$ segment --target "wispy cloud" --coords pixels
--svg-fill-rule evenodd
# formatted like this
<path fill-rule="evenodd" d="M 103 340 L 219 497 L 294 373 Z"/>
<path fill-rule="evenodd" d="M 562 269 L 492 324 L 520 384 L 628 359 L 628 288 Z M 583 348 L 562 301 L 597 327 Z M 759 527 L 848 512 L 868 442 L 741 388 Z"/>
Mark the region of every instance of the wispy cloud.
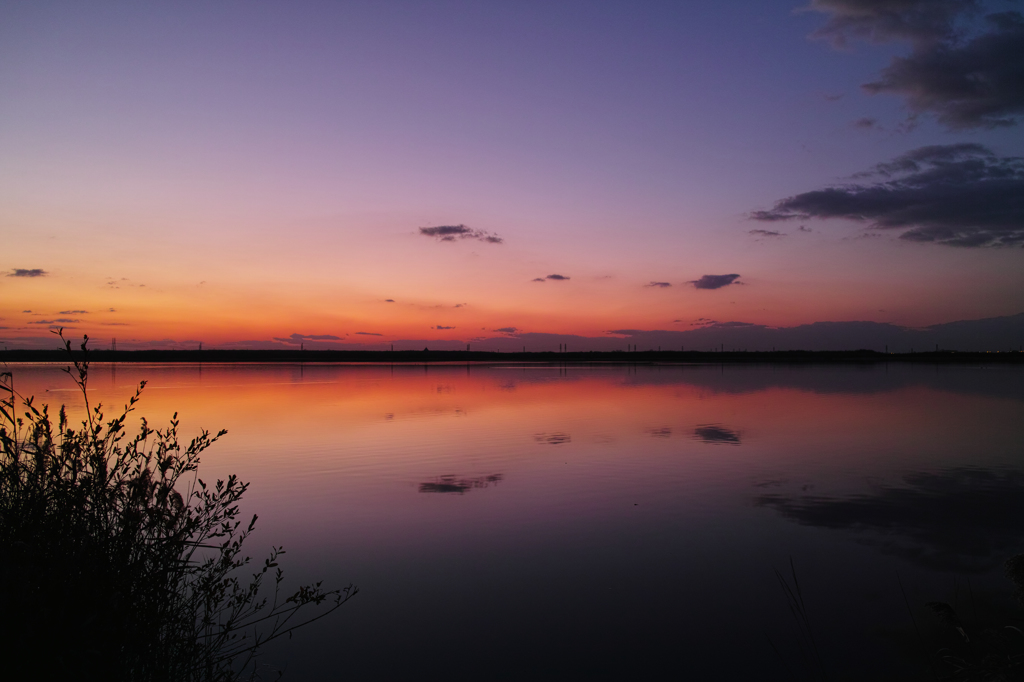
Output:
<path fill-rule="evenodd" d="M 37 320 L 28 322 L 28 324 L 50 325 L 57 324 L 66 324 L 77 323 L 81 321 L 79 319 L 69 318 L 57 318 L 52 320 Z"/>
<path fill-rule="evenodd" d="M 451 330 L 457 328 L 454 326 L 450 326 L 439 325 L 432 327 L 432 329 L 439 330 Z"/>
<path fill-rule="evenodd" d="M 360 331 L 354 333 L 357 335 L 378 336 L 382 336 L 384 335 L 379 333 L 365 332 Z"/>
<path fill-rule="evenodd" d="M 695 287 L 693 288 L 704 290 L 712 290 L 719 289 L 732 284 L 739 283 L 735 281 L 741 276 L 738 274 L 726 274 L 722 275 L 704 275 L 697 280 L 687 282 Z"/>
<path fill-rule="evenodd" d="M 493 330 L 493 331 L 505 334 L 513 335 L 520 331 L 519 329 L 515 327 L 510 326 L 508 327 L 498 328 Z"/>
<path fill-rule="evenodd" d="M 447 225 L 427 227 L 420 227 L 419 232 L 423 235 L 436 238 L 439 241 L 452 242 L 457 240 L 470 239 L 497 244 L 503 243 L 503 238 L 489 232 L 481 230 L 472 229 L 462 224 L 456 225 Z"/>
<path fill-rule="evenodd" d="M 58 314 L 65 315 L 88 314 L 90 312 L 86 310 L 66 310 L 64 311 L 59 311 Z"/>
<path fill-rule="evenodd" d="M 862 117 L 851 122 L 850 126 L 855 129 L 864 131 L 875 130 L 883 130 L 877 119 L 869 117 Z"/>
<path fill-rule="evenodd" d="M 667 282 L 652 281 L 648 284 L 644 285 L 645 288 L 668 288 L 672 286 L 671 283 Z"/>
<path fill-rule="evenodd" d="M 776 231 L 760 229 L 749 230 L 749 234 L 757 237 L 770 238 L 785 237 L 787 234 Z"/>

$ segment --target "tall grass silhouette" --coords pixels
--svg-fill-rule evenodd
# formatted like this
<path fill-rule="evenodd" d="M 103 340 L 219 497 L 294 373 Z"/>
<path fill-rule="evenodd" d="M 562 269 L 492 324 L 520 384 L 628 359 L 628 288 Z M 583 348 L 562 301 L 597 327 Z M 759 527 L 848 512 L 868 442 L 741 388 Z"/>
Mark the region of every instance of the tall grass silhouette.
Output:
<path fill-rule="evenodd" d="M 356 587 L 329 590 L 316 583 L 287 594 L 279 561 L 284 549 L 275 546 L 261 565 L 242 554 L 242 545 L 255 528 L 256 515 L 246 524 L 240 519 L 239 502 L 249 486 L 233 475 L 209 484 L 197 475 L 201 455 L 227 432 L 201 432 L 185 444 L 179 441 L 177 413 L 164 428 L 153 428 L 142 418 L 137 434 L 128 436 L 126 422 L 142 395 L 144 381 L 116 418 L 106 420 L 101 405 L 90 406 L 87 388 L 89 368 L 87 336 L 81 344 L 81 359 L 75 359 L 70 342 L 57 332 L 74 364 L 65 369 L 81 391 L 87 414 L 80 426 L 72 426 L 62 405 L 55 423 L 47 407 L 17 393 L 12 372 L 0 373 L 0 653 L 6 679 L 173 681 L 226 681 L 257 677 L 256 657 L 265 645 L 331 613 L 356 594 Z"/>

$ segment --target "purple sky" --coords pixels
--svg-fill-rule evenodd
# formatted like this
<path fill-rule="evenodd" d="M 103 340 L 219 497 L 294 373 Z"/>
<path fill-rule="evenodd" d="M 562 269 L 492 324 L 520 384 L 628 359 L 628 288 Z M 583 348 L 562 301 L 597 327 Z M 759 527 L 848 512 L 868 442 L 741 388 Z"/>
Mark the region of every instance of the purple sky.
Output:
<path fill-rule="evenodd" d="M 1010 157 L 1024 156 L 1024 77 L 1007 66 L 1024 53 L 1024 24 L 1013 2 L 816 0 L 810 9 L 795 2 L 583 2 L 7 3 L 0 10 L 0 222 L 6 240 L 0 268 L 15 276 L 0 280 L 0 326 L 9 344 L 40 337 L 46 320 L 95 335 L 138 339 L 203 338 L 213 343 L 301 334 L 466 340 L 509 326 L 531 333 L 599 335 L 615 329 L 673 329 L 701 318 L 779 326 L 855 319 L 917 326 L 1024 312 L 1024 212 L 1020 200 L 1024 168 Z M 989 92 L 965 93 L 956 89 L 978 72 L 994 84 Z M 445 241 L 424 228 L 458 226 L 467 231 Z M 720 288 L 696 284 L 728 274 L 740 275 Z M 939 53 L 953 61 L 936 71 Z"/>

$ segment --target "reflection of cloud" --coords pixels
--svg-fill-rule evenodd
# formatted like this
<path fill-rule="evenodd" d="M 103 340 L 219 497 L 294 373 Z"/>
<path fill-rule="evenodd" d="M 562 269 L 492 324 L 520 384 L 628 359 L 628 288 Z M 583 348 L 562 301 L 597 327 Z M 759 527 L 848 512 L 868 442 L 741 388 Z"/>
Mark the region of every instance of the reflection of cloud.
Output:
<path fill-rule="evenodd" d="M 419 493 L 451 493 L 462 494 L 474 488 L 486 488 L 497 483 L 503 479 L 503 474 L 494 474 L 489 476 L 467 479 L 459 479 L 453 475 L 442 476 L 433 481 L 426 482 L 419 484 Z"/>
<path fill-rule="evenodd" d="M 723 275 L 704 275 L 697 280 L 692 281 L 687 283 L 693 284 L 696 289 L 711 290 L 718 289 L 733 284 L 741 276 L 738 274 L 727 274 Z"/>
<path fill-rule="evenodd" d="M 822 219 L 839 218 L 868 224 L 875 229 L 900 230 L 902 239 L 921 242 L 932 242 L 955 246 L 1013 246 L 1024 244 L 1024 204 L 1019 200 L 1024 194 L 1024 158 L 999 156 L 976 142 L 921 147 L 855 176 L 873 181 L 835 186 L 803 193 L 780 200 L 772 209 L 750 213 L 754 220 L 771 221 L 817 218 Z"/>
<path fill-rule="evenodd" d="M 27 269 L 15 268 L 6 276 L 11 277 L 26 277 L 31 278 L 45 276 L 49 273 L 39 268 Z"/>
<path fill-rule="evenodd" d="M 420 234 L 437 238 L 438 241 L 450 242 L 463 239 L 473 239 L 486 242 L 499 244 L 503 242 L 502 238 L 496 235 L 491 234 L 485 231 L 472 229 L 464 225 L 461 224 L 457 225 L 449 225 L 429 227 L 419 227 Z"/>
<path fill-rule="evenodd" d="M 571 436 L 568 434 L 560 432 L 554 433 L 540 433 L 534 435 L 534 440 L 541 444 L 557 445 L 571 442 Z"/>
<path fill-rule="evenodd" d="M 902 487 L 882 487 L 876 493 L 840 498 L 770 494 L 756 498 L 757 505 L 773 508 L 787 518 L 800 524 L 824 528 L 853 530 L 865 533 L 859 540 L 882 551 L 930 568 L 958 572 L 981 572 L 995 567 L 1019 549 L 1024 532 L 1024 474 L 1020 471 L 956 468 L 934 473 L 917 473 L 906 476 Z"/>
<path fill-rule="evenodd" d="M 671 437 L 672 431 L 671 427 L 659 427 L 655 428 L 646 429 L 646 433 L 651 436 L 657 438 L 667 438 Z"/>
<path fill-rule="evenodd" d="M 693 438 L 709 444 L 717 444 L 740 445 L 741 441 L 739 433 L 720 425 L 714 424 L 696 426 Z"/>

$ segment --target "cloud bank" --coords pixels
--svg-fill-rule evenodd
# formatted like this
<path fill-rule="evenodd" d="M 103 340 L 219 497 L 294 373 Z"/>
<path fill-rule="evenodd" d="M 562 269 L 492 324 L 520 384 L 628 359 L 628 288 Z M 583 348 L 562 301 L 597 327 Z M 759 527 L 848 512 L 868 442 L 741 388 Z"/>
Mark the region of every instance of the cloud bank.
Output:
<path fill-rule="evenodd" d="M 1024 244 L 1024 157 L 998 157 L 981 144 L 962 143 L 921 147 L 855 176 L 859 179 L 874 181 L 835 186 L 800 194 L 781 200 L 770 210 L 752 212 L 751 218 L 763 221 L 842 218 L 862 223 L 873 229 L 900 230 L 902 239 L 968 247 L 991 246 L 1014 246 Z"/>
<path fill-rule="evenodd" d="M 15 268 L 6 276 L 11 277 L 26 277 L 31 278 L 45 276 L 49 274 L 47 271 L 38 268 L 28 269 Z"/>

